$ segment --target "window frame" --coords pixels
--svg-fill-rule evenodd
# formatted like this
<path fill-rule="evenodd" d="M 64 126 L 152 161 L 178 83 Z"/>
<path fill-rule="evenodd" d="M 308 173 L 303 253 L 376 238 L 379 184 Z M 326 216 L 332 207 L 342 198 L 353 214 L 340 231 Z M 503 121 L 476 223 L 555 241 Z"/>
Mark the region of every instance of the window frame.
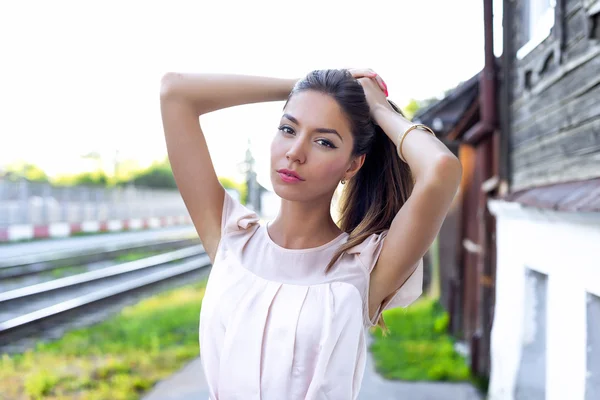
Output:
<path fill-rule="evenodd" d="M 517 59 L 521 60 L 547 38 L 549 37 L 556 23 L 555 19 L 557 0 L 550 0 L 551 5 L 541 17 L 537 19 L 535 23 L 532 22 L 531 13 L 531 2 L 537 0 L 527 0 L 528 10 L 527 17 L 528 41 L 516 51 L 516 55 Z"/>

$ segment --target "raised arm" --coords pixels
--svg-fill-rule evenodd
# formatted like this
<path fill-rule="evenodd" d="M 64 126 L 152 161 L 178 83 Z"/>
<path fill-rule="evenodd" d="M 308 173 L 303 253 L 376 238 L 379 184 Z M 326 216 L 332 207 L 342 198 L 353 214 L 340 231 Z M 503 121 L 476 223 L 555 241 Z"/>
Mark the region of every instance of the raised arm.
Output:
<path fill-rule="evenodd" d="M 402 145 L 402 152 L 411 170 L 415 183 L 412 193 L 393 220 L 377 262 L 371 274 L 369 301 L 370 318 L 372 317 L 381 303 L 403 285 L 413 272 L 419 261 L 429 248 L 437 235 L 455 197 L 461 180 L 462 168 L 460 162 L 444 144 L 431 134 L 421 129 L 416 129 L 408 133 Z M 367 81 L 363 86 L 373 98 L 382 97 L 373 103 L 377 104 L 372 111 L 373 117 L 397 147 L 401 135 L 412 123 L 393 110 L 372 83 Z"/>
<path fill-rule="evenodd" d="M 160 92 L 161 113 L 168 154 L 174 177 L 187 209 L 205 249 L 213 262 L 221 234 L 221 222 L 224 190 L 217 178 L 204 135 L 200 125 L 200 116 L 209 112 L 238 105 L 270 101 L 286 100 L 296 80 L 239 75 L 166 73 L 162 78 Z M 231 140 L 244 140 L 233 136 Z"/>

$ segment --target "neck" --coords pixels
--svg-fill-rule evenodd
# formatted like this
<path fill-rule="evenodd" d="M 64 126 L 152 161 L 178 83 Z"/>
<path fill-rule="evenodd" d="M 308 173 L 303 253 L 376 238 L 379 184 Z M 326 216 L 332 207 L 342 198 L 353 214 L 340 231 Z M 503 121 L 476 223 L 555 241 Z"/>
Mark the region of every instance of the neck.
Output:
<path fill-rule="evenodd" d="M 331 198 L 327 198 L 319 201 L 303 202 L 291 201 L 282 199 L 280 211 L 277 216 L 269 225 L 269 234 L 272 240 L 279 245 L 285 248 L 294 249 L 301 249 L 317 247 L 327 243 L 339 236 L 342 232 L 332 219 L 330 210 L 331 204 Z"/>

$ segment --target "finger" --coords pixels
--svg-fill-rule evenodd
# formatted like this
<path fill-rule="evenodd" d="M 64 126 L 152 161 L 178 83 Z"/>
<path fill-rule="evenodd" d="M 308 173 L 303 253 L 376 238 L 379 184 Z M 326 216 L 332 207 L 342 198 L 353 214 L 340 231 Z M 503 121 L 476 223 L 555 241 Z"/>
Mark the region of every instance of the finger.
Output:
<path fill-rule="evenodd" d="M 358 78 L 357 81 L 363 88 L 371 90 L 375 90 L 380 89 L 383 93 L 384 91 L 379 85 L 376 79 L 374 78 L 366 77 L 362 77 L 364 78 Z"/>
<path fill-rule="evenodd" d="M 361 68 L 363 69 L 354 69 L 350 70 L 350 71 L 352 75 L 355 79 L 364 78 L 362 77 L 374 78 L 377 74 L 371 69 L 365 68 Z"/>
<path fill-rule="evenodd" d="M 377 82 L 382 91 L 385 93 L 386 97 L 388 96 L 388 91 L 387 86 L 383 80 L 378 74 L 375 78 L 375 79 Z"/>
<path fill-rule="evenodd" d="M 384 94 L 388 97 L 388 91 L 387 86 L 383 80 L 376 72 L 369 68 L 360 68 L 358 69 L 354 69 L 350 70 L 352 76 L 356 79 L 365 78 L 369 78 L 374 79 Z"/>

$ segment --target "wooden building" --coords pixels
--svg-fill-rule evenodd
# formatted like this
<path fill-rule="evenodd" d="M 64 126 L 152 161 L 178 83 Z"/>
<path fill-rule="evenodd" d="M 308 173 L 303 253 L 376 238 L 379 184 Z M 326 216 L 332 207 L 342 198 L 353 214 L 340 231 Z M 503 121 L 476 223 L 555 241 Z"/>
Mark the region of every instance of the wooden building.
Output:
<path fill-rule="evenodd" d="M 600 0 L 503 0 L 503 56 L 496 60 L 493 56 L 491 21 L 491 0 L 484 0 L 486 68 L 458 87 L 444 99 L 419 113 L 416 118 L 433 127 L 463 163 L 464 174 L 460 192 L 440 233 L 440 256 L 442 268 L 442 301 L 452 316 L 451 331 L 469 345 L 472 368 L 476 375 L 490 376 L 489 399 L 600 399 Z"/>
<path fill-rule="evenodd" d="M 497 262 L 494 318 L 491 339 L 491 371 L 489 392 L 491 399 L 600 399 L 600 261 L 600 0 L 504 0 L 504 51 L 501 75 L 503 90 L 499 100 L 502 135 L 508 138 L 506 149 L 509 167 L 509 193 L 487 203 L 496 218 Z"/>

